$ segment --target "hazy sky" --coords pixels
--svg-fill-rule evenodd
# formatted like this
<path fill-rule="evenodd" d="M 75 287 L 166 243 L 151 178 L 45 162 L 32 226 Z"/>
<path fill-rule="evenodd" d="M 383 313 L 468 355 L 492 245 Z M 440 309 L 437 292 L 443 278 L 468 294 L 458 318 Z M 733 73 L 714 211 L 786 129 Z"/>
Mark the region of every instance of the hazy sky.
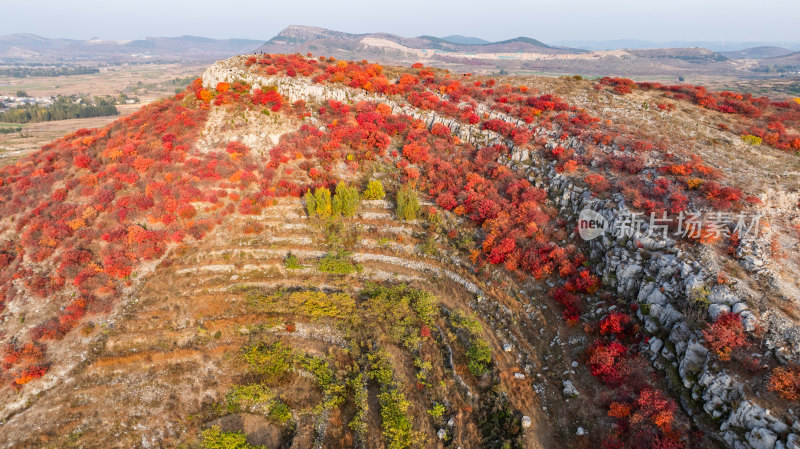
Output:
<path fill-rule="evenodd" d="M 397 0 L 389 2 L 353 0 L 304 1 L 298 0 L 267 1 L 219 0 L 0 0 L 0 35 L 22 32 L 38 34 L 46 37 L 91 38 L 122 40 L 153 36 L 177 36 L 187 34 L 218 38 L 236 37 L 267 40 L 289 24 L 309 25 L 357 33 L 384 31 L 405 36 L 462 34 L 493 40 L 501 40 L 524 35 L 544 41 L 635 39 L 662 41 L 674 40 L 745 41 L 800 41 L 800 0 L 790 0 L 464 0 L 459 2 L 438 0 Z"/>

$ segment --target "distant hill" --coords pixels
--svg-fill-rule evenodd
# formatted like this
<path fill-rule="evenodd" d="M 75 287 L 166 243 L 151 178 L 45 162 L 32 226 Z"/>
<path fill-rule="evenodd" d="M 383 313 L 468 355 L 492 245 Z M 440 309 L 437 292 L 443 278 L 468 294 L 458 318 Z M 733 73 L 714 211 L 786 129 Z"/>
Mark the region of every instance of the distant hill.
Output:
<path fill-rule="evenodd" d="M 732 42 L 710 41 L 652 41 L 632 39 L 620 39 L 616 40 L 593 41 L 589 40 L 572 40 L 554 41 L 553 44 L 562 46 L 583 48 L 589 50 L 596 51 L 622 49 L 645 49 L 668 48 L 687 48 L 700 47 L 719 52 L 732 52 L 745 51 L 752 48 L 775 47 L 780 47 L 795 51 L 800 50 L 800 42 Z"/>
<path fill-rule="evenodd" d="M 102 40 L 95 38 L 90 40 L 52 39 L 30 34 L 13 34 L 0 37 L 0 59 L 11 61 L 34 61 L 38 62 L 82 60 L 133 60 L 152 59 L 208 61 L 248 52 L 260 45 L 261 41 L 238 39 L 226 39 L 222 40 L 193 36 L 169 37 L 148 37 L 144 39 L 129 41 L 116 41 Z"/>
<path fill-rule="evenodd" d="M 722 52 L 721 54 L 730 59 L 757 59 L 774 58 L 786 56 L 792 54 L 792 50 L 780 47 L 768 46 L 761 46 L 730 52 Z"/>
<path fill-rule="evenodd" d="M 279 44 L 292 45 L 301 44 L 313 40 L 322 40 L 326 39 L 337 40 L 346 40 L 355 39 L 363 35 L 340 32 L 316 27 L 304 26 L 289 26 L 268 41 L 267 44 Z"/>
<path fill-rule="evenodd" d="M 759 72 L 776 74 L 784 76 L 787 75 L 796 75 L 800 74 L 800 52 L 793 52 L 788 54 L 776 57 L 759 59 L 758 62 L 759 66 L 753 70 Z"/>
<path fill-rule="evenodd" d="M 470 45 L 476 45 L 487 44 L 491 42 L 480 38 L 467 36 L 457 35 L 443 36 L 441 39 L 451 43 L 457 44 Z"/>
<path fill-rule="evenodd" d="M 657 49 L 652 49 L 630 50 L 628 52 L 641 58 L 656 59 L 673 59 L 702 64 L 714 62 L 722 62 L 729 59 L 722 54 L 703 48 L 661 48 Z"/>
<path fill-rule="evenodd" d="M 312 27 L 293 25 L 285 29 L 258 48 L 257 52 L 278 53 L 311 52 L 315 54 L 324 54 L 345 59 L 351 58 L 406 61 L 411 61 L 422 58 L 429 58 L 438 53 L 449 56 L 473 53 L 509 53 L 570 54 L 581 53 L 581 50 L 550 46 L 532 38 L 520 37 L 500 42 L 489 42 L 479 38 L 460 36 L 448 36 L 441 38 L 432 36 L 406 37 L 385 33 L 353 34 Z"/>
<path fill-rule="evenodd" d="M 598 50 L 552 45 L 531 37 L 523 36 L 496 42 L 489 42 L 479 38 L 457 35 L 439 37 L 428 35 L 405 37 L 387 33 L 374 33 L 356 34 L 311 27 L 291 25 L 257 48 L 257 52 L 270 53 L 309 53 L 329 56 L 345 60 L 369 60 L 392 64 L 404 64 L 418 62 L 464 72 L 481 72 L 518 71 L 557 74 L 577 74 L 595 76 L 673 76 L 677 79 L 688 74 L 740 76 L 751 71 L 741 69 L 734 60 L 741 59 L 741 55 L 726 56 L 718 51 L 696 46 L 649 47 L 644 41 L 618 41 L 617 44 L 632 44 L 629 49 Z M 780 55 L 781 51 L 753 50 L 750 55 Z"/>

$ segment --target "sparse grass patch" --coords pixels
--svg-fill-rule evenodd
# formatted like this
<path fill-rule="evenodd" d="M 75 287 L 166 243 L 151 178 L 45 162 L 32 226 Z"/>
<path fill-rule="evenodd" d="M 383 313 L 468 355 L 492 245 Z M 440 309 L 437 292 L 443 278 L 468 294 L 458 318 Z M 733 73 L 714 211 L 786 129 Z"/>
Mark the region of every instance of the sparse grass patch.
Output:
<path fill-rule="evenodd" d="M 284 260 L 284 267 L 288 269 L 298 269 L 307 268 L 301 264 L 296 256 L 290 252 L 289 252 Z"/>
<path fill-rule="evenodd" d="M 467 353 L 469 370 L 475 377 L 480 377 L 488 371 L 492 362 L 491 349 L 488 344 L 483 338 L 482 333 L 482 328 L 477 319 L 466 316 L 460 312 L 456 311 L 451 317 L 451 322 L 455 327 L 464 329 L 468 333 L 469 345 Z"/>
<path fill-rule="evenodd" d="M 267 386 L 260 384 L 253 384 L 249 385 L 235 385 L 226 396 L 226 402 L 228 411 L 232 413 L 240 411 L 246 411 L 251 413 L 264 414 L 269 414 L 271 403 L 275 396 L 273 392 Z"/>
<path fill-rule="evenodd" d="M 299 366 L 313 375 L 317 383 L 323 391 L 325 401 L 322 405 L 323 408 L 330 409 L 341 405 L 344 401 L 346 389 L 345 385 L 336 379 L 335 373 L 326 360 L 321 358 L 305 355 L 299 358 Z"/>
<path fill-rule="evenodd" d="M 202 433 L 202 447 L 208 449 L 253 449 L 264 448 L 264 446 L 254 446 L 247 443 L 245 434 L 240 432 L 222 432 L 218 426 L 214 426 L 209 429 L 204 430 Z"/>
<path fill-rule="evenodd" d="M 279 399 L 271 405 L 268 416 L 272 419 L 279 423 L 284 424 L 292 419 L 292 415 L 291 411 L 289 407 L 286 403 Z"/>
<path fill-rule="evenodd" d="M 317 262 L 317 267 L 320 271 L 333 274 L 340 274 L 345 275 L 360 271 L 363 269 L 360 265 L 353 263 L 349 257 L 351 253 L 347 251 L 340 250 L 336 250 L 328 253 Z"/>
<path fill-rule="evenodd" d="M 292 367 L 293 361 L 292 351 L 284 347 L 280 341 L 269 345 L 262 343 L 256 344 L 246 348 L 243 357 L 249 366 L 250 371 L 263 376 L 268 383 L 274 383 L 278 382 L 287 376 Z"/>
<path fill-rule="evenodd" d="M 258 289 L 251 289 L 245 294 L 250 305 L 256 309 L 276 313 L 282 313 L 294 315 L 300 315 L 312 318 L 322 318 L 327 317 L 341 319 L 346 319 L 352 317 L 355 304 L 353 297 L 345 293 L 326 293 L 321 291 L 309 290 L 290 292 L 279 291 L 272 294 L 267 294 Z"/>
<path fill-rule="evenodd" d="M 432 324 L 437 312 L 435 297 L 426 291 L 415 289 L 403 284 L 389 287 L 375 284 L 368 284 L 362 292 L 364 320 L 364 328 L 375 334 L 388 336 L 391 341 L 402 344 L 407 349 L 412 351 L 417 350 L 422 340 L 421 335 L 421 326 Z"/>
<path fill-rule="evenodd" d="M 368 375 L 371 379 L 376 381 L 380 386 L 379 400 L 381 408 L 382 429 L 388 448 L 395 449 L 406 448 L 421 445 L 424 441 L 424 434 L 413 431 L 413 424 L 408 415 L 409 402 L 399 388 L 401 386 L 394 380 L 394 374 L 388 354 L 383 350 L 367 355 L 370 364 Z"/>
<path fill-rule="evenodd" d="M 366 437 L 367 427 L 368 397 L 364 383 L 363 374 L 359 373 L 348 380 L 348 387 L 352 393 L 353 402 L 357 410 L 350 422 L 348 423 L 348 427 L 355 432 L 357 436 L 363 440 Z"/>

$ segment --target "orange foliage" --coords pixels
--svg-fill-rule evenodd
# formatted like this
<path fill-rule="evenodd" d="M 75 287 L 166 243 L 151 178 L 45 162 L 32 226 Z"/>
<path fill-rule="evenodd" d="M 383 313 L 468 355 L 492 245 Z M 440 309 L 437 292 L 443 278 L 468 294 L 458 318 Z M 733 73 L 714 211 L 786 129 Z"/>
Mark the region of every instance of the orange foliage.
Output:
<path fill-rule="evenodd" d="M 204 89 L 200 91 L 199 97 L 203 102 L 208 103 L 213 99 L 213 93 L 205 89 Z"/>
<path fill-rule="evenodd" d="M 768 389 L 777 393 L 785 400 L 795 401 L 800 399 L 800 370 L 796 367 L 786 368 L 780 367 L 776 367 L 772 372 L 769 380 Z"/>
<path fill-rule="evenodd" d="M 625 404 L 617 402 L 611 403 L 609 408 L 608 415 L 615 418 L 622 419 L 628 417 L 631 413 L 631 407 Z"/>

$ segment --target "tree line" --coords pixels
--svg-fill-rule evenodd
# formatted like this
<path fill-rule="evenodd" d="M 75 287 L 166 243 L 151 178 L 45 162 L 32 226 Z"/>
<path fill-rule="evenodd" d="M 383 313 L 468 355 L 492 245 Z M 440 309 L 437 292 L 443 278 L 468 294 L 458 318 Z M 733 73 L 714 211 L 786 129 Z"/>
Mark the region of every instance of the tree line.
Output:
<path fill-rule="evenodd" d="M 92 74 L 99 73 L 99 68 L 86 66 L 41 67 L 16 66 L 17 67 L 0 68 L 0 76 L 5 77 L 19 78 L 32 77 L 54 77 L 75 75 Z"/>
<path fill-rule="evenodd" d="M 0 112 L 0 122 L 15 123 L 24 123 L 95 117 L 115 115 L 119 114 L 113 98 L 95 97 L 91 99 L 66 96 L 58 96 L 52 105 L 25 104 Z"/>

